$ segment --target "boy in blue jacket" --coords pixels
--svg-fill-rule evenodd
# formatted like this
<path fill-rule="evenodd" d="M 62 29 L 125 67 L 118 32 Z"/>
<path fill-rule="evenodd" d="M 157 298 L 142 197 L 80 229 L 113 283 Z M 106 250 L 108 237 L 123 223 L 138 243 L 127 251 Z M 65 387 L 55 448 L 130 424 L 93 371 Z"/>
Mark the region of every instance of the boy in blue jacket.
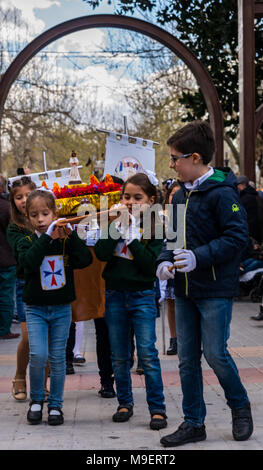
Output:
<path fill-rule="evenodd" d="M 161 442 L 166 448 L 206 439 L 205 421 L 206 410 L 203 394 L 203 387 L 201 363 L 202 350 L 208 363 L 215 373 L 224 391 L 227 403 L 232 413 L 232 432 L 235 440 L 247 440 L 253 432 L 253 424 L 249 400 L 245 389 L 241 382 L 237 368 L 227 349 L 227 342 L 230 332 L 233 298 L 237 293 L 240 259 L 249 242 L 248 227 L 245 211 L 240 202 L 236 179 L 230 168 L 213 168 L 209 166 L 215 147 L 212 131 L 208 123 L 201 121 L 195 121 L 178 130 L 167 142 L 170 149 L 171 159 L 170 167 L 176 170 L 181 187 L 173 197 L 173 232 L 180 230 L 180 224 L 183 225 L 183 245 L 174 249 L 169 239 L 158 260 L 157 276 L 162 280 L 174 278 L 175 284 L 175 305 L 180 376 L 183 395 L 183 403 L 184 421 L 173 434 L 162 437 Z M 184 205 L 184 216 L 182 220 L 177 220 L 177 205 Z"/>

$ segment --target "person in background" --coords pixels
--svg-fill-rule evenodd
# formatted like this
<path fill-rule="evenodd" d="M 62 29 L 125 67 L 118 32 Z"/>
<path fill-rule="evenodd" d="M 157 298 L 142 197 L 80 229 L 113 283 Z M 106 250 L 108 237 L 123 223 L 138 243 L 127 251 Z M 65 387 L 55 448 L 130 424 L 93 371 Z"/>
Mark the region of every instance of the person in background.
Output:
<path fill-rule="evenodd" d="M 2 195 L 6 186 L 6 182 L 4 177 L 0 174 L 0 293 L 1 291 L 0 300 L 0 339 L 13 339 L 19 337 L 20 333 L 13 333 L 10 331 L 12 322 L 14 307 L 15 279 L 16 267 L 16 261 L 12 253 L 12 251 L 7 239 L 7 230 L 10 220 L 10 203 Z"/>
<path fill-rule="evenodd" d="M 174 298 L 175 300 L 174 289 L 174 279 L 168 279 L 165 291 L 165 295 L 164 297 L 167 303 L 167 315 L 168 323 L 170 334 L 170 344 L 167 350 L 167 355 L 177 355 L 177 334 L 176 330 L 175 307 L 175 303 Z M 165 210 L 165 204 L 172 204 L 172 200 L 173 196 L 180 188 L 180 186 L 178 182 L 173 179 L 168 188 L 166 193 L 166 197 L 164 203 L 164 212 Z"/>
<path fill-rule="evenodd" d="M 250 237 L 251 237 L 259 243 L 261 242 L 260 237 L 259 216 L 258 218 L 259 213 L 258 200 L 259 197 L 256 189 L 249 184 L 249 180 L 246 176 L 242 175 L 237 177 L 238 189 L 240 193 L 240 199 L 242 204 L 245 209 L 247 214 L 249 233 Z"/>

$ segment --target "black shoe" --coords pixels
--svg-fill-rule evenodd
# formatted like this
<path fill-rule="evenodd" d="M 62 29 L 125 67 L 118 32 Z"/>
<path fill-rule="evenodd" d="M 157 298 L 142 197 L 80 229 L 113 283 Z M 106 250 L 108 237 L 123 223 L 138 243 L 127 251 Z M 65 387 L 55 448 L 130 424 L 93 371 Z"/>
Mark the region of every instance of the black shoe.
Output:
<path fill-rule="evenodd" d="M 191 425 L 187 422 L 183 422 L 176 431 L 172 434 L 162 437 L 160 441 L 164 447 L 174 447 L 182 445 L 188 443 L 202 441 L 206 439 L 205 424 L 200 427 L 195 427 Z"/>
<path fill-rule="evenodd" d="M 133 414 L 133 406 L 129 405 L 120 405 L 122 406 L 118 406 L 117 411 L 112 417 L 113 421 L 116 422 L 125 422 L 129 420 L 129 419 Z M 129 411 L 124 411 L 120 412 L 119 410 L 124 408 L 128 410 Z"/>
<path fill-rule="evenodd" d="M 167 355 L 176 355 L 177 353 L 177 339 L 176 337 L 174 338 L 170 338 L 170 345 L 168 349 L 167 350 Z"/>
<path fill-rule="evenodd" d="M 27 415 L 27 421 L 31 424 L 40 424 L 42 420 L 42 416 L 43 402 L 39 402 L 32 400 L 31 400 L 29 408 Z M 41 409 L 37 411 L 32 411 L 32 405 L 40 405 Z"/>
<path fill-rule="evenodd" d="M 73 364 L 76 365 L 82 365 L 86 363 L 86 359 L 83 356 L 79 355 L 78 356 L 74 356 L 73 360 Z"/>
<path fill-rule="evenodd" d="M 70 375 L 75 374 L 75 370 L 74 369 L 73 364 L 67 364 L 66 367 L 66 375 Z"/>
<path fill-rule="evenodd" d="M 259 321 L 263 320 L 263 305 L 260 305 L 260 310 L 258 314 L 259 315 L 253 316 L 249 317 L 254 320 Z"/>
<path fill-rule="evenodd" d="M 102 398 L 113 398 L 117 395 L 116 394 L 114 390 L 113 386 L 110 382 L 110 384 L 105 384 L 101 386 L 101 388 L 98 393 L 100 394 Z"/>
<path fill-rule="evenodd" d="M 144 370 L 142 366 L 139 361 L 138 361 L 136 369 L 136 373 L 139 375 L 143 375 L 144 374 Z"/>
<path fill-rule="evenodd" d="M 232 415 L 232 430 L 233 436 L 235 440 L 240 441 L 247 440 L 251 435 L 253 431 L 253 423 L 250 404 L 249 402 L 245 407 L 238 409 L 231 409 Z"/>
<path fill-rule="evenodd" d="M 56 407 L 52 407 L 48 408 L 48 424 L 51 425 L 55 426 L 56 425 L 60 425 L 64 423 L 64 419 L 62 410 L 60 408 Z M 52 414 L 51 411 L 56 411 L 56 414 Z"/>
<path fill-rule="evenodd" d="M 263 313 L 260 312 L 257 316 L 252 316 L 250 317 L 252 320 L 261 321 L 263 320 Z"/>
<path fill-rule="evenodd" d="M 153 430 L 158 430 L 167 427 L 167 417 L 165 413 L 163 412 L 155 411 L 157 412 L 152 412 L 151 415 L 150 428 Z M 154 418 L 155 415 L 160 415 L 164 417 L 162 418 Z"/>

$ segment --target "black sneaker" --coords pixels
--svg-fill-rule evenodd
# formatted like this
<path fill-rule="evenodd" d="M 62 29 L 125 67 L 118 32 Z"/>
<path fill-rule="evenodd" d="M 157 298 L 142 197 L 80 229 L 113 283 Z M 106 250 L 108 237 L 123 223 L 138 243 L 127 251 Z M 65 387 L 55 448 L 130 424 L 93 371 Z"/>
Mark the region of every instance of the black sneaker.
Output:
<path fill-rule="evenodd" d="M 116 422 L 125 422 L 129 420 L 129 419 L 133 414 L 133 406 L 131 405 L 119 405 L 116 412 L 112 417 L 113 421 Z M 119 411 L 122 409 L 127 409 L 127 411 Z"/>
<path fill-rule="evenodd" d="M 167 350 L 167 355 L 176 355 L 177 353 L 177 339 L 175 336 L 174 338 L 170 338 L 170 345 L 168 349 Z"/>
<path fill-rule="evenodd" d="M 151 414 L 150 428 L 153 430 L 159 430 L 164 428 L 167 427 L 167 416 L 165 413 L 165 412 L 156 411 L 155 413 L 154 410 Z M 163 417 L 161 418 L 153 417 L 157 415 L 159 415 Z"/>
<path fill-rule="evenodd" d="M 110 382 L 109 384 L 105 384 L 101 386 L 101 388 L 98 393 L 100 394 L 102 398 L 113 398 L 117 395 L 116 394 L 114 390 L 113 386 Z"/>
<path fill-rule="evenodd" d="M 202 441 L 206 439 L 205 424 L 200 427 L 195 427 L 191 425 L 187 422 L 183 422 L 175 432 L 169 435 L 162 437 L 160 441 L 164 447 L 174 447 L 182 445 L 188 443 Z"/>
<path fill-rule="evenodd" d="M 40 424 L 42 420 L 42 416 L 43 402 L 39 402 L 37 401 L 31 400 L 29 408 L 27 415 L 27 421 L 31 424 Z M 34 406 L 34 405 L 38 405 L 39 406 Z"/>
<path fill-rule="evenodd" d="M 48 410 L 48 424 L 51 425 L 55 426 L 56 425 L 60 425 L 64 423 L 64 419 L 62 410 L 58 407 L 49 407 Z"/>
<path fill-rule="evenodd" d="M 250 404 L 249 402 L 245 407 L 238 409 L 231 409 L 232 415 L 232 430 L 233 436 L 235 440 L 240 441 L 247 440 L 251 435 L 253 431 L 253 423 Z"/>

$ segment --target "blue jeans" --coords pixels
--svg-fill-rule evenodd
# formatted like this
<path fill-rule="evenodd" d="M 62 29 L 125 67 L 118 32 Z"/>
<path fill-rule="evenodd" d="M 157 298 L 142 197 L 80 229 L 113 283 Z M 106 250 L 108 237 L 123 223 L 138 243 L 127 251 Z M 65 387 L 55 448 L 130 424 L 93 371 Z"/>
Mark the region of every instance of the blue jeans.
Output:
<path fill-rule="evenodd" d="M 237 367 L 227 349 L 227 341 L 230 335 L 230 325 L 232 314 L 232 299 L 224 298 L 215 298 L 198 300 L 194 301 L 190 299 L 175 297 L 175 303 L 177 338 L 180 376 L 183 395 L 183 409 L 185 420 L 195 426 L 201 426 L 204 422 L 206 414 L 206 409 L 203 394 L 203 384 L 201 364 L 202 346 L 205 358 L 217 377 L 224 391 L 228 406 L 231 408 L 242 408 L 248 403 L 248 399 L 246 391 L 241 382 Z"/>
<path fill-rule="evenodd" d="M 156 339 L 155 324 L 157 313 L 154 290 L 136 291 L 137 292 L 106 290 L 106 302 L 105 317 L 108 328 L 114 377 L 116 383 L 117 397 L 120 405 L 134 405 L 132 390 L 132 385 L 130 372 L 131 356 L 131 327 L 133 326 L 136 342 L 138 356 L 140 363 L 144 369 L 147 401 L 150 413 L 161 411 L 164 412 L 165 408 L 160 363 L 158 356 L 158 351 L 155 346 Z"/>
<path fill-rule="evenodd" d="M 26 319 L 29 338 L 30 354 L 29 368 L 30 382 L 30 396 L 32 400 L 39 402 L 44 401 L 45 395 L 44 387 L 45 371 L 47 360 L 49 361 L 50 369 L 50 394 L 48 400 L 48 406 L 61 408 L 63 403 L 63 397 L 66 369 L 65 351 L 71 322 L 71 304 L 64 305 L 40 306 L 26 305 Z"/>

